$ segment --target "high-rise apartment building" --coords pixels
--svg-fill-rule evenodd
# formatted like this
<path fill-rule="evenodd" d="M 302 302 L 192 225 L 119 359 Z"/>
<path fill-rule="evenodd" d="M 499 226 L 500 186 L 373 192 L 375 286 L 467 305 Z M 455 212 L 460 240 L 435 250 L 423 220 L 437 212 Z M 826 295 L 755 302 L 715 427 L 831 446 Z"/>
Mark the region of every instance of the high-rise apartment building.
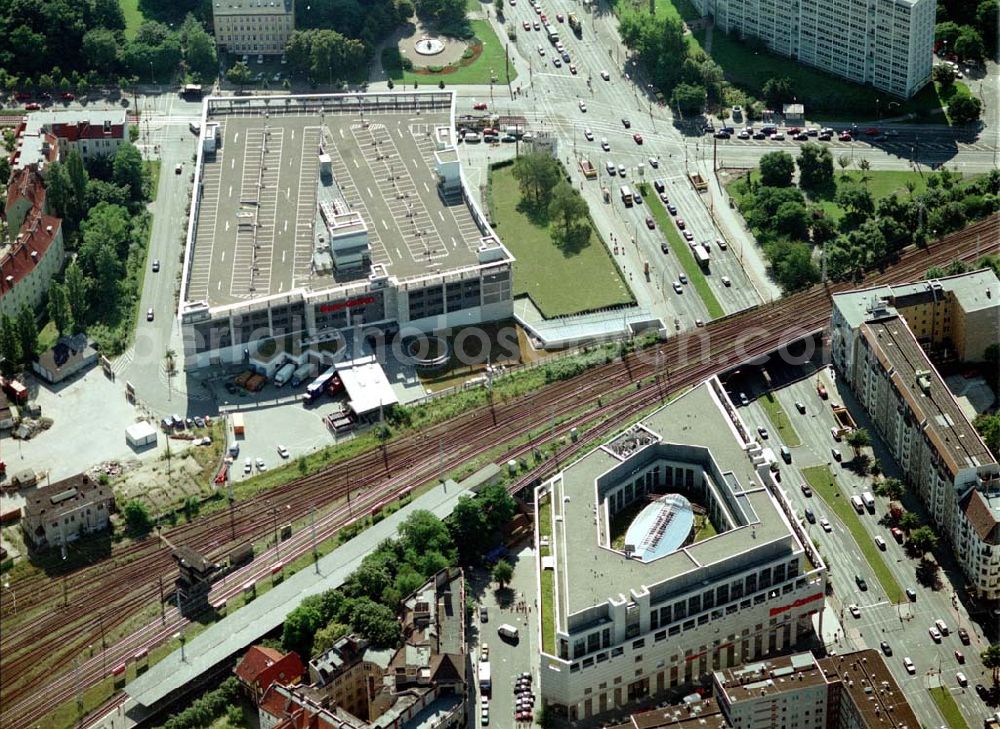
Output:
<path fill-rule="evenodd" d="M 896 96 L 908 98 L 921 89 L 931 78 L 936 0 L 792 0 L 786 3 L 775 0 L 692 0 L 704 15 L 712 15 L 717 29 L 744 38 L 759 38 L 772 51 L 858 83 L 867 84 Z"/>

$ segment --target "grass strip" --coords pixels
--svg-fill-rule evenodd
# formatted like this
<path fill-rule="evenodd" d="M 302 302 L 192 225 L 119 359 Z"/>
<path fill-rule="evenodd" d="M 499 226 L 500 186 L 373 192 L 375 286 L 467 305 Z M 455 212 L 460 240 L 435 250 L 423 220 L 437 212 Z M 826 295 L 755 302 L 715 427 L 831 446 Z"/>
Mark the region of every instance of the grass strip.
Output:
<path fill-rule="evenodd" d="M 872 539 L 865 530 L 856 512 L 841 492 L 830 469 L 824 465 L 810 467 L 802 469 L 802 473 L 815 492 L 822 498 L 849 530 L 880 584 L 888 600 L 894 603 L 904 602 L 904 593 L 885 563 Z"/>
<path fill-rule="evenodd" d="M 766 413 L 773 426 L 787 446 L 792 447 L 796 447 L 801 445 L 801 440 L 794 428 L 787 414 L 773 394 L 769 392 L 762 398 L 759 401 Z"/>
<path fill-rule="evenodd" d="M 542 648 L 544 652 L 550 655 L 555 655 L 554 601 L 554 570 L 542 569 L 541 576 L 541 616 Z"/>
<path fill-rule="evenodd" d="M 709 316 L 711 319 L 722 317 L 725 313 L 709 286 L 703 271 L 696 261 L 686 241 L 683 240 L 667 211 L 655 193 L 651 189 L 649 194 L 644 196 L 644 200 L 659 228 L 661 233 L 665 235 L 668 241 L 672 252 L 677 258 L 693 286 L 707 308 Z"/>
<path fill-rule="evenodd" d="M 970 729 L 958 706 L 947 687 L 939 686 L 928 690 L 937 707 L 944 718 L 947 726 L 951 729 Z"/>

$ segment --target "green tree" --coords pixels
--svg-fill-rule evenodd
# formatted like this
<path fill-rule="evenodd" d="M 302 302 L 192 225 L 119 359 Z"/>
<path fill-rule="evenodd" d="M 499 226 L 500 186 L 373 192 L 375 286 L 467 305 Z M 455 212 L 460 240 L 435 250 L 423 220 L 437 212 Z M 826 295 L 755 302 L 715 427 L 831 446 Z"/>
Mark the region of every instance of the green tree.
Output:
<path fill-rule="evenodd" d="M 53 322 L 59 334 L 64 335 L 72 333 L 72 313 L 69 303 L 64 285 L 58 282 L 53 282 L 50 287 L 48 294 L 48 303 L 47 308 L 49 316 Z"/>
<path fill-rule="evenodd" d="M 543 153 L 533 152 L 517 158 L 513 166 L 512 173 L 514 177 L 518 182 L 522 195 L 530 200 L 532 205 L 539 206 L 547 199 L 559 181 L 561 176 L 558 162 L 550 156 Z"/>
<path fill-rule="evenodd" d="M 513 498 L 502 484 L 491 484 L 480 491 L 476 499 L 482 504 L 486 517 L 486 526 L 491 533 L 504 528 L 513 518 L 517 510 L 516 504 Z"/>
<path fill-rule="evenodd" d="M 947 43 L 949 48 L 954 49 L 954 45 L 961 31 L 961 26 L 954 22 L 950 21 L 947 21 L 936 24 L 934 35 L 936 41 Z"/>
<path fill-rule="evenodd" d="M 773 226 L 774 230 L 793 239 L 801 240 L 808 238 L 809 224 L 808 212 L 805 206 L 797 202 L 786 202 L 779 206 L 773 218 Z"/>
<path fill-rule="evenodd" d="M 824 214 L 821 213 L 814 216 L 810 223 L 811 235 L 813 243 L 820 245 L 835 239 L 837 234 L 836 225 L 832 219 Z"/>
<path fill-rule="evenodd" d="M 68 176 L 68 181 L 73 197 L 70 207 L 73 211 L 76 220 L 81 220 L 83 211 L 81 206 L 85 196 L 89 178 L 81 155 L 78 150 L 73 148 L 66 157 L 65 169 Z"/>
<path fill-rule="evenodd" d="M 575 188 L 564 180 L 559 180 L 550 194 L 551 199 L 548 208 L 549 218 L 559 222 L 563 235 L 568 237 L 579 221 L 587 215 L 588 207 L 586 202 Z"/>
<path fill-rule="evenodd" d="M 769 255 L 776 279 L 784 291 L 790 292 L 806 288 L 820 280 L 820 273 L 812 259 L 812 254 L 808 245 L 804 243 L 781 241 L 768 247 Z"/>
<path fill-rule="evenodd" d="M 447 555 L 453 555 L 454 549 L 452 538 L 445 523 L 430 511 L 424 510 L 417 510 L 408 516 L 400 525 L 398 529 L 400 542 L 404 550 L 418 554 L 429 552 L 436 552 Z"/>
<path fill-rule="evenodd" d="M 462 562 L 468 564 L 477 561 L 484 551 L 483 536 L 489 533 L 489 526 L 481 500 L 462 495 L 446 521 L 454 542 L 457 548 Z"/>
<path fill-rule="evenodd" d="M 27 365 L 36 359 L 38 352 L 38 327 L 34 312 L 27 305 L 23 305 L 18 313 L 16 324 L 20 345 L 22 361 Z"/>
<path fill-rule="evenodd" d="M 995 58 L 997 51 L 997 29 L 1000 24 L 1000 0 L 981 0 L 977 7 L 975 20 L 976 28 L 983 39 L 987 55 L 991 58 Z"/>
<path fill-rule="evenodd" d="M 865 158 L 860 158 L 857 163 L 857 165 L 862 174 L 860 178 L 866 188 L 871 178 L 869 173 L 870 171 L 870 162 Z"/>
<path fill-rule="evenodd" d="M 910 532 L 920 527 L 921 521 L 918 515 L 913 512 L 905 511 L 900 518 L 899 526 L 903 531 Z"/>
<path fill-rule="evenodd" d="M 837 162 L 842 171 L 842 178 L 846 179 L 848 175 L 846 171 L 847 167 L 851 164 L 851 158 L 846 154 L 842 154 L 837 157 Z"/>
<path fill-rule="evenodd" d="M 985 55 L 985 48 L 983 40 L 978 31 L 971 27 L 965 26 L 961 30 L 954 44 L 954 51 L 962 60 L 971 60 L 977 63 L 981 63 Z M 991 32 L 996 33 L 997 29 L 993 28 Z"/>
<path fill-rule="evenodd" d="M 800 186 L 805 190 L 816 191 L 831 187 L 833 183 L 833 158 L 829 147 L 811 143 L 807 143 L 801 146 L 797 163 L 800 179 Z"/>
<path fill-rule="evenodd" d="M 956 95 L 948 106 L 948 114 L 951 120 L 957 124 L 967 124 L 976 121 L 980 118 L 982 111 L 982 105 L 979 99 L 973 96 Z"/>
<path fill-rule="evenodd" d="M 151 531 L 154 523 L 148 508 L 144 502 L 137 499 L 134 499 L 127 502 L 123 510 L 123 514 L 128 532 L 134 536 L 143 536 Z"/>
<path fill-rule="evenodd" d="M 620 12 L 619 31 L 624 43 L 639 56 L 640 61 L 648 71 L 654 85 L 669 94 L 682 78 L 684 69 L 682 61 L 687 55 L 688 47 L 683 24 L 679 18 L 662 13 L 654 16 L 644 11 L 628 8 Z"/>
<path fill-rule="evenodd" d="M 214 78 L 217 72 L 218 61 L 214 39 L 206 31 L 203 26 L 192 14 L 187 14 L 181 29 L 181 37 L 184 53 L 184 59 L 187 66 L 198 79 L 204 81 Z"/>
<path fill-rule="evenodd" d="M 871 440 L 867 430 L 863 428 L 857 428 L 850 431 L 845 438 L 845 442 L 853 449 L 856 458 L 860 455 L 861 450 L 871 445 Z"/>
<path fill-rule="evenodd" d="M 995 458 L 1000 459 L 1000 415 L 984 413 L 977 416 L 973 421 L 974 426 Z M 992 372 L 997 373 L 996 365 L 994 363 Z M 992 348 L 998 345 L 991 345 Z"/>
<path fill-rule="evenodd" d="M 318 630 L 324 625 L 319 596 L 315 595 L 303 599 L 298 606 L 287 615 L 283 624 L 282 643 L 286 650 L 294 651 L 305 660 L 312 656 L 313 641 Z"/>
<path fill-rule="evenodd" d="M 11 167 L 9 158 L 5 157 L 0 157 L 0 185 L 7 185 L 11 175 Z"/>
<path fill-rule="evenodd" d="M 130 143 L 119 144 L 113 160 L 113 183 L 127 190 L 131 201 L 141 201 L 144 197 L 144 185 L 145 179 L 143 162 L 139 150 Z"/>
<path fill-rule="evenodd" d="M 88 320 L 89 309 L 88 288 L 88 283 L 78 263 L 74 259 L 67 267 L 65 275 L 65 288 L 67 301 L 70 311 L 70 320 L 73 324 L 71 332 L 84 325 Z"/>
<path fill-rule="evenodd" d="M 835 202 L 842 207 L 848 210 L 848 212 L 862 219 L 866 218 L 874 212 L 874 204 L 872 196 L 867 190 L 856 185 L 840 186 L 835 196 Z"/>
<path fill-rule="evenodd" d="M 706 88 L 699 84 L 679 83 L 674 89 L 671 96 L 671 104 L 674 108 L 678 108 L 682 114 L 694 115 L 700 113 L 704 107 L 706 100 Z"/>
<path fill-rule="evenodd" d="M 113 71 L 117 63 L 119 47 L 119 42 L 113 31 L 107 28 L 96 27 L 89 30 L 83 37 L 83 53 L 89 66 L 104 74 L 108 74 Z"/>
<path fill-rule="evenodd" d="M 252 80 L 252 73 L 248 65 L 240 60 L 226 72 L 226 77 L 229 82 L 237 86 L 241 90 Z"/>
<path fill-rule="evenodd" d="M 953 68 L 949 65 L 943 63 L 934 66 L 932 73 L 933 81 L 940 85 L 942 89 L 949 89 L 954 83 L 956 77 Z"/>
<path fill-rule="evenodd" d="M 316 631 L 312 646 L 312 653 L 316 656 L 323 654 L 335 645 L 335 643 L 349 631 L 349 626 L 345 624 L 334 621 Z"/>
<path fill-rule="evenodd" d="M 47 200 L 54 214 L 65 219 L 72 219 L 73 215 L 78 207 L 66 167 L 59 160 L 49 164 L 44 172 Z"/>
<path fill-rule="evenodd" d="M 983 667 L 991 671 L 993 684 L 997 684 L 1000 679 L 1000 643 L 993 642 L 987 645 L 987 647 L 981 651 L 980 656 Z"/>
<path fill-rule="evenodd" d="M 923 554 L 927 552 L 932 551 L 937 547 L 939 540 L 938 536 L 932 528 L 928 526 L 921 526 L 910 532 L 908 540 L 908 546 L 915 554 Z"/>
<path fill-rule="evenodd" d="M 891 500 L 899 500 L 905 491 L 903 482 L 896 478 L 889 477 L 877 483 L 874 487 L 875 493 Z"/>
<path fill-rule="evenodd" d="M 791 185 L 794 172 L 794 161 L 790 154 L 778 151 L 767 153 L 760 158 L 759 165 L 761 184 L 768 187 L 787 187 Z"/>
<path fill-rule="evenodd" d="M 387 606 L 376 603 L 366 598 L 361 598 L 354 601 L 350 616 L 350 623 L 353 629 L 362 637 L 366 639 L 376 648 L 388 648 L 397 646 L 402 635 L 400 625 L 393 610 Z"/>
<path fill-rule="evenodd" d="M 5 312 L 0 319 L 0 355 L 2 359 L 3 371 L 9 376 L 18 371 L 22 358 L 20 340 L 15 321 Z"/>
<path fill-rule="evenodd" d="M 783 104 L 792 100 L 792 83 L 790 78 L 786 77 L 773 77 L 765 81 L 761 89 L 765 101 L 770 109 L 781 112 Z"/>
<path fill-rule="evenodd" d="M 502 590 L 510 582 L 513 576 L 513 567 L 507 560 L 501 559 L 493 566 L 491 573 L 492 580 L 496 582 Z"/>

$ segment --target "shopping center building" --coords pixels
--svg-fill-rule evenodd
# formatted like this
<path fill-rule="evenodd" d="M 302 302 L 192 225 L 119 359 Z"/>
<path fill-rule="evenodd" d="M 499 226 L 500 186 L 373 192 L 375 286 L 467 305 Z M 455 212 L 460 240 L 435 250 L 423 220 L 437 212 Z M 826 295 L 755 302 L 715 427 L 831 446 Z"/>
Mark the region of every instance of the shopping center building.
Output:
<path fill-rule="evenodd" d="M 454 138 L 455 93 L 437 90 L 301 96 L 207 98 L 204 106 L 179 308 L 186 367 L 271 360 L 277 351 L 297 358 L 306 350 L 335 351 L 344 338 L 437 330 L 512 317 L 511 273 L 513 258 L 491 229 L 463 175 Z"/>

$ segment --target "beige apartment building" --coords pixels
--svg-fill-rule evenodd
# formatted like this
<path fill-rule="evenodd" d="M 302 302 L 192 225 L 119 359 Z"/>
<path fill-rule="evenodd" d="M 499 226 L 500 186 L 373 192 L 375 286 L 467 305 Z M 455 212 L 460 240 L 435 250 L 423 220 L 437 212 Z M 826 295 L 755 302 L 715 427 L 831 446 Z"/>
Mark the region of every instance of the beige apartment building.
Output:
<path fill-rule="evenodd" d="M 294 0 L 213 0 L 213 16 L 216 41 L 220 50 L 233 54 L 260 55 L 282 55 L 294 28 Z"/>

